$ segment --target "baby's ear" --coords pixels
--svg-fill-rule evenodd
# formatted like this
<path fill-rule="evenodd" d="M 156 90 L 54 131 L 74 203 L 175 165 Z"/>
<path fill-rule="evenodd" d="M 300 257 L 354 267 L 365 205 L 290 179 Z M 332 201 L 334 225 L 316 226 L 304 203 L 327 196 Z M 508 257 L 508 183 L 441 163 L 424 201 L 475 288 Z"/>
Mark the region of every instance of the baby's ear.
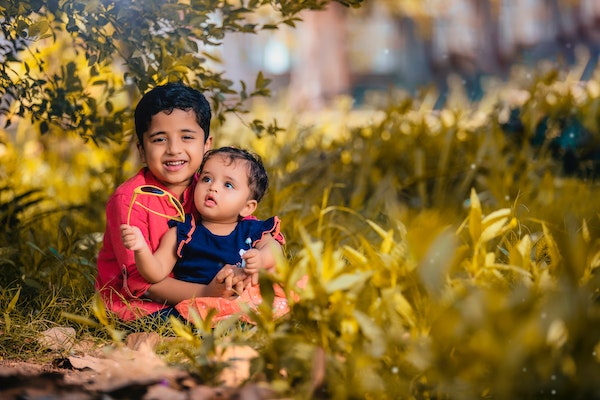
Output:
<path fill-rule="evenodd" d="M 243 208 L 240 212 L 240 217 L 244 218 L 253 214 L 257 207 L 257 201 L 255 200 L 248 200 Z"/>

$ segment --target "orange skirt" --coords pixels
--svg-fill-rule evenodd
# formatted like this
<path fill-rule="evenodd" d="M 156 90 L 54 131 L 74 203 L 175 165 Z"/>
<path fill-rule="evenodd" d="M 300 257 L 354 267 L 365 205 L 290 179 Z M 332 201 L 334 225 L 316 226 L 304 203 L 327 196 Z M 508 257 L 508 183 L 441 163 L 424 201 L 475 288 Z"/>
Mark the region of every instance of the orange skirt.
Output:
<path fill-rule="evenodd" d="M 178 303 L 175 307 L 182 317 L 192 322 L 195 314 L 199 315 L 202 319 L 206 319 L 211 310 L 216 310 L 217 312 L 211 320 L 215 323 L 235 315 L 242 321 L 250 323 L 254 323 L 245 312 L 249 308 L 254 311 L 258 311 L 258 307 L 262 302 L 262 297 L 260 293 L 260 287 L 257 285 L 246 288 L 241 295 L 232 300 L 219 297 L 204 297 L 187 300 Z M 290 309 L 287 298 L 281 287 L 274 285 L 273 315 L 274 319 L 280 317 L 288 313 Z"/>

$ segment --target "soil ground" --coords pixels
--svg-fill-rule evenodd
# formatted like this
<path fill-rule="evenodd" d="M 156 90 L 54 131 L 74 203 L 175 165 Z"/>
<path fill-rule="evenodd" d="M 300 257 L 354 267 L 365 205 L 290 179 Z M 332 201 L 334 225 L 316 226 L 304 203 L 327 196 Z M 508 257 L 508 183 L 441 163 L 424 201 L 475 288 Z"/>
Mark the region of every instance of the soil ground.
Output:
<path fill-rule="evenodd" d="M 152 400 L 236 399 L 258 400 L 277 397 L 269 390 L 257 384 L 244 384 L 244 380 L 247 376 L 247 363 L 245 357 L 250 354 L 244 349 L 234 349 L 235 354 L 230 355 L 231 359 L 242 361 L 225 370 L 221 377 L 223 385 L 219 387 L 212 387 L 202 384 L 201 380 L 184 370 L 168 365 L 154 353 L 152 345 L 157 339 L 155 335 L 142 334 L 129 340 L 126 346 L 115 348 L 95 348 L 91 346 L 84 350 L 80 347 L 68 356 L 57 356 L 50 361 L 28 360 L 0 360 L 0 399 L 5 400 L 19 399 L 43 400 L 134 399 Z"/>
<path fill-rule="evenodd" d="M 0 400 L 21 400 L 25 399 L 38 400 L 43 400 L 134 399 L 154 400 L 163 399 L 173 400 L 216 399 L 258 399 L 274 398 L 263 388 L 252 384 L 237 388 L 227 387 L 215 388 L 198 384 L 197 380 L 185 373 L 169 374 L 169 378 L 163 379 L 131 380 L 115 386 L 101 383 L 106 377 L 100 376 L 90 369 L 78 370 L 68 365 L 68 359 L 63 359 L 50 364 L 39 364 L 31 362 L 0 360 Z"/>

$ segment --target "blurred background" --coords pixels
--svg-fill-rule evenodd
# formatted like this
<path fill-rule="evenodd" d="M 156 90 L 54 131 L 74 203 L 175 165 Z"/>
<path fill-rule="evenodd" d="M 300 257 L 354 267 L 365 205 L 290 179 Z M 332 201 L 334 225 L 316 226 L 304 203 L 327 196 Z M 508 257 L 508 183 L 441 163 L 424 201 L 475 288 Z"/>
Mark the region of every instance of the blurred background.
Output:
<path fill-rule="evenodd" d="M 102 231 L 104 201 L 113 188 L 135 172 L 140 166 L 130 113 L 141 92 L 161 80 L 186 78 L 191 83 L 209 88 L 215 116 L 216 145 L 231 144 L 254 148 L 287 175 L 294 171 L 294 163 L 275 153 L 289 150 L 291 159 L 300 153 L 287 149 L 304 141 L 312 129 L 313 141 L 335 160 L 335 149 L 343 155 L 342 160 L 359 164 L 353 151 L 362 145 L 351 141 L 361 129 L 379 129 L 395 138 L 418 137 L 422 131 L 434 136 L 456 123 L 459 142 L 473 140 L 467 135 L 493 123 L 515 140 L 529 140 L 539 148 L 549 148 L 567 174 L 589 177 L 598 175 L 600 155 L 596 129 L 597 66 L 600 49 L 600 2 L 596 0 L 371 0 L 350 8 L 333 1 L 322 11 L 304 11 L 273 29 L 259 30 L 255 33 L 217 32 L 212 42 L 201 40 L 212 18 L 221 18 L 214 26 L 227 20 L 223 10 L 190 10 L 197 17 L 208 15 L 207 25 L 197 24 L 193 39 L 198 48 L 192 57 L 182 38 L 189 33 L 189 23 L 170 13 L 166 2 L 161 9 L 122 10 L 120 36 L 114 42 L 105 20 L 86 14 L 96 6 L 64 1 L 61 19 L 33 12 L 27 26 L 16 16 L 5 20 L 7 36 L 28 26 L 32 38 L 11 37 L 2 44 L 4 94 L 0 110 L 0 122 L 7 125 L 0 133 L 0 152 L 6 204 L 14 202 L 12 189 L 39 190 L 61 208 L 76 204 L 85 206 L 91 230 Z M 221 116 L 238 106 L 226 107 L 223 99 L 242 90 L 261 92 L 242 101 L 248 112 L 235 112 L 221 121 Z M 269 5 L 243 15 L 243 23 L 270 24 L 279 17 Z M 397 126 L 378 125 L 397 106 L 402 117 Z M 448 104 L 452 92 L 461 92 L 461 103 Z M 42 34 L 49 21 L 65 25 Z M 266 132 L 264 128 L 274 118 L 278 126 Z M 463 187 L 456 197 L 465 200 L 468 192 Z M 470 113 L 474 116 L 467 123 L 459 120 Z M 41 12 L 49 7 L 31 2 Z M 306 157 L 315 157 L 307 144 Z M 220 86 L 225 80 L 233 82 L 231 87 Z M 417 182 L 424 173 L 416 167 Z M 110 53 L 114 44 L 122 53 Z M 165 57 L 164 47 L 174 52 Z M 420 109 L 415 118 L 410 108 Z M 490 120 L 482 125 L 480 115 Z"/>
<path fill-rule="evenodd" d="M 441 91 L 440 107 L 444 100 L 448 75 L 455 74 L 461 78 L 471 99 L 478 100 L 482 95 L 482 81 L 487 76 L 508 77 L 511 65 L 521 63 L 532 66 L 543 60 L 554 62 L 559 67 L 569 67 L 579 61 L 587 64 L 581 79 L 589 79 L 598 59 L 600 48 L 600 2 L 596 0 L 437 0 L 409 1 L 377 0 L 367 2 L 356 10 L 333 2 L 323 11 L 304 11 L 296 28 L 287 27 L 254 35 L 235 34 L 227 38 L 219 50 L 224 63 L 222 67 L 230 79 L 251 81 L 259 70 L 273 80 L 273 90 L 276 95 L 289 88 L 291 106 L 302 109 L 319 109 L 340 94 L 351 95 L 357 107 L 364 103 L 366 91 L 400 87 L 413 93 L 423 87 L 435 86 Z"/>
<path fill-rule="evenodd" d="M 96 258 L 105 226 L 105 204 L 113 189 L 140 169 L 131 113 L 142 93 L 157 84 L 179 79 L 205 90 L 212 105 L 214 145 L 241 145 L 261 154 L 269 171 L 270 189 L 256 216 L 278 215 L 284 221 L 288 261 L 277 278 L 286 286 L 302 275 L 312 278 L 293 311 L 293 324 L 261 319 L 252 339 L 261 346 L 260 363 L 265 378 L 309 398 L 524 399 L 600 399 L 597 380 L 600 375 L 600 131 L 600 0 L 338 0 L 321 11 L 305 11 L 322 1 L 61 0 L 45 1 L 0 1 L 0 60 L 0 267 L 0 333 L 0 357 L 45 351 L 32 345 L 36 332 L 57 324 L 77 326 L 80 333 L 114 340 L 117 325 L 94 300 Z M 314 396 L 315 354 L 326 354 L 327 361 L 323 397 Z M 206 367 L 203 345 L 190 355 L 201 368 Z"/>

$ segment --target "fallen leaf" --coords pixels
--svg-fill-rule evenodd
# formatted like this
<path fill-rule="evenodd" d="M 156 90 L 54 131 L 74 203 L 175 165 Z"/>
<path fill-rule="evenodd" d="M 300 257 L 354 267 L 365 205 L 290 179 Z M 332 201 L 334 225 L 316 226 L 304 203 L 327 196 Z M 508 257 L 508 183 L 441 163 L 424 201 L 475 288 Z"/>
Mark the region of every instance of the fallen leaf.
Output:
<path fill-rule="evenodd" d="M 41 335 L 38 341 L 42 346 L 55 351 L 61 351 L 70 350 L 75 345 L 76 337 L 75 329 L 71 327 L 54 327 L 41 332 Z"/>
<path fill-rule="evenodd" d="M 221 373 L 219 377 L 225 386 L 237 387 L 241 385 L 244 381 L 248 379 L 250 375 L 250 364 L 252 359 L 257 357 L 259 355 L 255 350 L 248 346 L 227 346 L 224 350 L 220 358 L 220 360 L 227 363 L 228 365 Z"/>
<path fill-rule="evenodd" d="M 133 350 L 126 347 L 112 349 L 106 353 L 105 358 L 101 358 L 89 356 L 70 356 L 69 360 L 75 369 L 83 370 L 88 373 L 77 375 L 79 379 L 87 379 L 87 384 L 90 389 L 110 392 L 133 384 L 146 385 L 158 382 L 172 380 L 186 376 L 186 372 L 177 368 L 167 366 L 165 362 L 155 354 L 145 341 L 138 350 Z M 75 384 L 84 382 L 68 382 Z"/>
<path fill-rule="evenodd" d="M 139 350 L 143 348 L 155 349 L 161 338 L 159 334 L 155 332 L 136 332 L 131 334 L 127 336 L 126 341 L 126 346 L 133 350 Z"/>

